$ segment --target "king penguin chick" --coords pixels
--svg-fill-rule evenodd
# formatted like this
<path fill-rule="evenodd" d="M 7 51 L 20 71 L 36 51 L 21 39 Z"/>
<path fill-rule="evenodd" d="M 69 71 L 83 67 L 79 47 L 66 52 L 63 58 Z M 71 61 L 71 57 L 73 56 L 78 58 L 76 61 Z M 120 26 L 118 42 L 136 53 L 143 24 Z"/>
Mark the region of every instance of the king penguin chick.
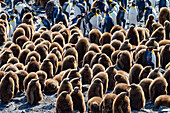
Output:
<path fill-rule="evenodd" d="M 143 90 L 141 86 L 135 84 L 131 84 L 129 87 L 131 88 L 129 92 L 130 92 L 130 96 L 129 99 L 130 97 L 130 102 L 131 110 L 138 110 L 138 111 L 143 108 L 144 108 L 145 104 L 145 98 Z"/>
<path fill-rule="evenodd" d="M 6 74 L 8 75 L 5 75 L 2 79 L 0 83 L 0 97 L 1 101 L 6 103 L 10 101 L 10 99 L 11 101 L 14 95 L 14 89 L 15 85 L 14 87 L 14 81 L 11 77 L 11 74 Z"/>
<path fill-rule="evenodd" d="M 75 57 L 71 55 L 67 55 L 69 56 L 66 56 L 63 60 L 61 68 L 62 71 L 69 69 L 76 69 L 77 67 L 77 65 Z"/>
<path fill-rule="evenodd" d="M 16 95 L 19 91 L 19 79 L 16 73 L 15 73 L 11 71 L 7 72 L 7 75 L 5 76 L 9 76 L 10 74 L 10 76 L 14 81 L 14 95 Z"/>
<path fill-rule="evenodd" d="M 6 64 L 9 58 L 13 57 L 12 51 L 10 49 L 6 49 L 2 54 L 1 52 L 0 59 L 0 67 L 1 67 L 5 64 Z"/>
<path fill-rule="evenodd" d="M 44 93 L 47 94 L 52 94 L 56 93 L 59 87 L 58 85 L 59 85 L 58 81 L 50 78 L 45 81 Z"/>
<path fill-rule="evenodd" d="M 86 108 L 83 94 L 79 88 L 80 87 L 75 87 L 73 91 L 72 91 L 70 95 L 71 95 L 73 103 L 73 108 L 74 110 L 78 110 L 80 113 L 84 113 L 86 110 Z"/>
<path fill-rule="evenodd" d="M 34 25 L 32 17 L 33 17 L 31 13 L 27 13 L 23 16 L 22 21 L 22 23 L 25 23 L 34 27 Z"/>
<path fill-rule="evenodd" d="M 90 84 L 93 76 L 92 71 L 88 64 L 83 65 L 85 66 L 80 70 L 80 72 L 82 79 L 82 84 Z"/>
<path fill-rule="evenodd" d="M 90 113 L 88 112 L 95 113 L 101 113 L 102 111 L 102 105 L 101 107 L 102 102 L 102 98 L 100 97 L 95 97 L 97 96 L 94 97 L 89 100 L 88 99 L 87 108 L 87 112 Z"/>
<path fill-rule="evenodd" d="M 118 52 L 120 53 L 118 54 L 116 63 L 118 67 L 127 72 L 129 72 L 129 71 L 132 66 L 132 59 L 130 54 L 129 51 L 120 51 L 122 52 Z"/>
<path fill-rule="evenodd" d="M 96 78 L 91 84 L 88 90 L 88 100 L 95 96 L 97 96 L 103 98 L 103 87 L 102 80 L 98 78 Z"/>
<path fill-rule="evenodd" d="M 116 94 L 108 93 L 108 95 L 107 93 L 103 99 L 102 106 L 103 104 L 103 113 L 112 113 L 113 112 L 112 108 L 113 102 L 117 95 Z"/>
<path fill-rule="evenodd" d="M 158 77 L 161 77 L 162 75 L 160 71 L 159 72 L 159 68 L 155 68 L 155 69 L 151 71 L 147 77 L 148 78 L 153 79 L 153 80 Z"/>
<path fill-rule="evenodd" d="M 26 70 L 29 74 L 31 72 L 35 72 L 39 71 L 40 67 L 40 64 L 37 62 L 35 57 L 33 55 L 30 59 L 30 61 L 26 66 Z"/>
<path fill-rule="evenodd" d="M 113 113 L 122 113 L 120 112 L 125 113 L 131 113 L 130 100 L 128 96 L 128 93 L 127 92 L 123 92 L 119 94 L 119 96 L 118 94 L 114 100 L 112 110 L 113 108 Z"/>
<path fill-rule="evenodd" d="M 145 66 L 141 71 L 139 75 L 139 81 L 140 81 L 145 78 L 147 78 L 147 77 L 152 70 L 152 67 L 150 66 Z"/>
<path fill-rule="evenodd" d="M 39 83 L 41 84 L 41 89 L 43 92 L 45 85 L 45 80 L 47 79 L 47 75 L 46 72 L 45 72 L 41 70 L 37 71 L 36 74 L 37 74 L 39 79 Z"/>
<path fill-rule="evenodd" d="M 139 84 L 141 86 L 143 90 L 145 95 L 145 99 L 148 100 L 149 100 L 149 87 L 151 83 L 153 80 L 148 78 L 145 78 L 141 80 Z"/>
<path fill-rule="evenodd" d="M 170 73 L 170 68 L 166 69 L 166 70 L 164 74 L 164 78 L 166 79 L 167 83 L 170 84 L 170 76 L 169 77 Z M 170 85 L 169 86 L 168 84 L 167 90 L 168 94 L 170 94 Z"/>
<path fill-rule="evenodd" d="M 109 79 L 108 84 L 108 90 L 113 90 L 115 86 L 115 82 L 114 77 L 117 73 L 117 69 L 116 71 L 114 64 L 113 66 L 111 66 L 106 69 L 106 73 L 108 74 L 108 81 Z"/>
<path fill-rule="evenodd" d="M 47 74 L 47 78 L 53 78 L 54 74 L 53 76 L 53 65 L 50 61 L 50 59 L 45 59 L 42 63 L 40 67 L 40 70 L 42 70 L 46 72 Z"/>
<path fill-rule="evenodd" d="M 57 92 L 58 95 L 64 91 L 72 92 L 71 91 L 73 90 L 72 85 L 69 81 L 69 80 L 70 79 L 66 78 L 61 82 L 60 87 Z"/>
<path fill-rule="evenodd" d="M 168 85 L 165 78 L 163 77 L 159 77 L 155 79 L 151 82 L 151 83 L 149 87 L 149 95 L 152 102 L 154 102 L 157 97 L 164 94 L 167 94 L 167 87 Z"/>
<path fill-rule="evenodd" d="M 165 45 L 162 49 L 160 55 L 160 63 L 163 69 L 164 69 L 166 65 L 170 62 L 170 54 L 169 56 L 170 52 L 170 45 L 168 44 L 169 45 Z"/>
<path fill-rule="evenodd" d="M 159 95 L 161 96 L 157 97 L 154 103 L 155 107 L 158 108 L 161 106 L 170 107 L 170 96 L 168 95 Z"/>
<path fill-rule="evenodd" d="M 133 25 L 131 25 L 127 33 L 126 39 L 129 39 L 129 41 L 132 45 L 136 45 L 137 46 L 138 45 L 140 40 L 139 39 L 139 35 L 137 31 Z"/>
<path fill-rule="evenodd" d="M 73 113 L 73 103 L 72 99 L 70 95 L 67 91 L 62 91 L 64 92 L 60 92 L 62 93 L 58 95 L 56 102 L 56 113 Z"/>
<path fill-rule="evenodd" d="M 23 83 L 25 91 L 26 91 L 29 83 L 32 79 L 38 79 L 38 75 L 36 73 L 32 72 L 28 74 L 24 79 Z"/>
<path fill-rule="evenodd" d="M 7 34 L 6 35 L 6 30 L 5 26 L 1 24 L 0 27 L 0 44 L 4 44 L 2 43 L 6 42 Z"/>
<path fill-rule="evenodd" d="M 140 64 L 135 64 L 131 67 L 129 75 L 129 81 L 131 85 L 133 83 L 138 84 L 139 82 L 139 75 L 141 71 L 143 68 L 144 67 Z"/>
<path fill-rule="evenodd" d="M 24 92 L 24 87 L 23 82 L 25 78 L 28 74 L 25 70 L 17 70 L 19 71 L 15 72 L 17 75 L 19 79 L 19 90 L 20 92 Z"/>
<path fill-rule="evenodd" d="M 107 73 L 103 72 L 99 72 L 98 74 L 93 77 L 92 81 L 93 81 L 97 78 L 101 79 L 103 84 L 103 93 L 104 95 L 107 91 L 108 85 L 108 77 Z"/>
<path fill-rule="evenodd" d="M 41 86 L 38 80 L 40 79 L 33 79 L 29 82 L 28 87 L 26 91 L 27 101 L 27 102 L 32 105 L 35 104 L 36 104 L 43 99 L 43 96 L 41 90 Z"/>

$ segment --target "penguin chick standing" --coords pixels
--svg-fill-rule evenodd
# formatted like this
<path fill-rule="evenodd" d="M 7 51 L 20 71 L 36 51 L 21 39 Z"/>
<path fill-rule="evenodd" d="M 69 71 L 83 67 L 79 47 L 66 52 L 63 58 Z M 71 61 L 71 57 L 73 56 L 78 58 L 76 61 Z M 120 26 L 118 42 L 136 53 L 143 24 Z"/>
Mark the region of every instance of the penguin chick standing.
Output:
<path fill-rule="evenodd" d="M 41 90 L 41 86 L 38 80 L 40 79 L 32 79 L 29 83 L 26 91 L 27 101 L 28 103 L 32 105 L 32 104 L 36 104 L 43 99 L 43 96 Z"/>
<path fill-rule="evenodd" d="M 1 67 L 5 64 L 6 64 L 9 58 L 13 57 L 12 51 L 9 49 L 5 50 L 2 54 L 1 52 L 0 59 L 0 67 Z"/>
<path fill-rule="evenodd" d="M 122 52 L 118 52 L 120 53 L 118 54 L 116 63 L 118 67 L 127 72 L 129 72 L 129 71 L 132 66 L 132 59 L 130 54 L 129 51 L 120 51 Z"/>
<path fill-rule="evenodd" d="M 130 44 L 137 46 L 138 46 L 140 40 L 139 39 L 139 35 L 136 29 L 135 30 L 135 26 L 131 25 L 127 33 L 126 39 L 129 39 Z"/>
<path fill-rule="evenodd" d="M 5 41 L 6 43 L 7 33 L 6 35 L 6 30 L 5 26 L 1 24 L 0 27 L 0 42 L 1 46 Z"/>
<path fill-rule="evenodd" d="M 70 95 L 67 91 L 63 91 L 58 97 L 56 101 L 56 113 L 73 113 L 73 103 L 72 99 Z"/>
<path fill-rule="evenodd" d="M 50 61 L 50 59 L 45 59 L 42 64 L 41 63 L 40 70 L 41 70 L 45 71 L 47 74 L 47 78 L 53 78 L 54 74 L 53 76 L 53 65 Z"/>
<path fill-rule="evenodd" d="M 167 94 L 167 87 L 168 85 L 165 78 L 163 77 L 159 77 L 155 79 L 151 82 L 151 83 L 149 87 L 149 95 L 152 102 L 154 102 L 157 97 L 164 94 Z"/>
<path fill-rule="evenodd" d="M 170 54 L 169 56 L 170 52 L 170 45 L 165 45 L 162 49 L 160 55 L 160 63 L 163 69 L 164 67 L 165 69 L 165 67 L 170 61 Z"/>
<path fill-rule="evenodd" d="M 97 96 L 94 97 L 89 100 L 88 99 L 87 108 L 88 106 L 87 111 L 89 113 L 101 113 L 102 111 L 102 105 L 101 107 L 102 102 L 102 98 L 100 97 L 95 97 Z"/>
<path fill-rule="evenodd" d="M 69 80 L 70 79 L 66 78 L 61 82 L 60 87 L 57 92 L 58 95 L 64 91 L 72 92 L 71 91 L 73 90 L 72 85 Z"/>
<path fill-rule="evenodd" d="M 90 65 L 86 64 L 84 66 L 80 71 L 80 73 L 82 77 L 82 84 L 90 84 L 93 76 L 92 73 L 92 69 L 88 66 Z"/>
<path fill-rule="evenodd" d="M 73 91 L 72 91 L 70 95 L 71 95 L 73 103 L 73 106 L 74 110 L 78 110 L 80 113 L 84 113 L 86 109 L 84 98 L 83 94 L 79 88 L 77 87 L 75 87 Z"/>
<path fill-rule="evenodd" d="M 29 74 L 31 72 L 35 72 L 39 71 L 40 67 L 40 66 L 39 62 L 37 62 L 35 57 L 33 55 L 30 59 L 30 62 L 27 64 L 26 69 L 26 70 Z"/>
<path fill-rule="evenodd" d="M 130 102 L 131 110 L 138 110 L 138 111 L 142 108 L 144 108 L 145 104 L 145 98 L 143 90 L 141 86 L 134 84 L 130 84 L 132 85 L 128 87 L 131 87 L 130 92 Z"/>
<path fill-rule="evenodd" d="M 123 92 L 119 94 L 119 96 L 118 94 L 114 100 L 112 110 L 113 108 L 113 113 L 122 113 L 120 112 L 125 113 L 131 113 L 130 100 L 128 96 L 126 95 L 128 95 L 127 92 Z"/>
<path fill-rule="evenodd" d="M 13 98 L 14 94 L 14 81 L 11 77 L 11 74 L 6 74 L 8 75 L 5 75 L 2 79 L 0 83 L 0 97 L 1 101 L 7 103 L 8 102 Z"/>
<path fill-rule="evenodd" d="M 101 79 L 97 78 L 91 83 L 91 84 L 88 90 L 88 100 L 95 96 L 97 96 L 103 98 L 103 85 Z"/>
<path fill-rule="evenodd" d="M 107 93 L 103 99 L 103 103 L 102 101 L 103 107 L 103 113 L 112 113 L 112 108 L 113 102 L 117 95 L 116 94 L 108 93 L 108 95 Z"/>

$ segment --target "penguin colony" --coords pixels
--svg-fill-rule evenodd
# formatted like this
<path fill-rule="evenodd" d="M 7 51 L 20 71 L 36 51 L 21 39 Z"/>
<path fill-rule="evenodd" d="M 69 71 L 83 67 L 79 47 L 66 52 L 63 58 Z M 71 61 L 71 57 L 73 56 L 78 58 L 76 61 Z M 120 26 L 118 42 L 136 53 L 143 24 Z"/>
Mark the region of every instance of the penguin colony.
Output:
<path fill-rule="evenodd" d="M 37 16 L 36 11 L 29 6 L 29 0 L 25 2 L 21 0 L 15 1 L 6 4 L 4 1 L 0 1 L 0 4 L 9 6 L 12 10 L 1 10 L 0 21 L 0 43 L 2 47 L 0 53 L 0 99 L 2 103 L 12 102 L 16 95 L 25 92 L 28 104 L 35 105 L 39 103 L 43 98 L 44 94 L 57 95 L 56 102 L 56 113 L 72 113 L 75 111 L 82 113 L 86 112 L 97 113 L 129 113 L 133 110 L 139 111 L 145 108 L 145 104 L 149 100 L 159 109 L 160 106 L 170 107 L 170 30 L 170 11 L 168 1 L 164 2 L 154 3 L 154 1 L 147 1 L 148 7 L 143 4 L 144 0 L 133 2 L 130 4 L 125 0 L 112 1 L 108 0 L 58 0 L 57 3 L 52 0 L 35 0 L 35 5 L 40 6 L 45 9 L 46 16 Z M 145 24 L 143 27 L 139 25 L 139 21 L 143 21 L 144 18 Z M 155 8 L 157 4 L 159 8 L 158 15 L 157 14 Z M 40 22 L 37 26 L 38 19 Z"/>

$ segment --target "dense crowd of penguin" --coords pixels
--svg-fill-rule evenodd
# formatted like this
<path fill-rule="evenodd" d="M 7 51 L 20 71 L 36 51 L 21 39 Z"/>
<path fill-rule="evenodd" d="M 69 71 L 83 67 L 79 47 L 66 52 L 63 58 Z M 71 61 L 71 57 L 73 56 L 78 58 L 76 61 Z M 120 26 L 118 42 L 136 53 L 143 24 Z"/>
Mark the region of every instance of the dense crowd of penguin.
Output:
<path fill-rule="evenodd" d="M 0 22 L 0 43 L 3 47 L 0 52 L 0 98 L 1 102 L 6 103 L 12 101 L 16 94 L 25 92 L 28 104 L 35 105 L 43 99 L 43 94 L 57 94 L 56 103 L 56 113 L 73 113 L 73 111 L 97 113 L 129 113 L 133 110 L 139 111 L 144 108 L 147 100 L 150 100 L 158 108 L 162 106 L 170 107 L 170 30 L 170 12 L 168 0 L 160 0 L 158 3 L 153 0 L 137 0 L 129 4 L 127 0 L 78 0 L 61 0 L 57 1 L 47 0 L 34 0 L 36 6 L 40 6 L 45 9 L 46 15 L 37 16 L 36 10 L 28 5 L 29 0 L 18 0 L 8 1 L 0 0 L 2 7 L 10 6 L 10 10 L 6 11 L 1 9 Z M 144 26 L 140 26 L 141 21 L 145 22 Z M 158 6 L 158 10 L 154 9 Z"/>

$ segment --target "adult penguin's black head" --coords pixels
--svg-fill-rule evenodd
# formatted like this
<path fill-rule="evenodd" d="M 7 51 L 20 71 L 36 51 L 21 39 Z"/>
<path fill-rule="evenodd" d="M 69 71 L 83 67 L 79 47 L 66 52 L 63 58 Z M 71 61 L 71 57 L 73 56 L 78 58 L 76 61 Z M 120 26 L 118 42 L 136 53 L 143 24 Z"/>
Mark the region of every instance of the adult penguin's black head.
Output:
<path fill-rule="evenodd" d="M 125 9 L 121 6 L 120 5 L 119 10 L 123 10 Z"/>
<path fill-rule="evenodd" d="M 96 9 L 98 8 L 94 7 L 90 10 L 92 13 L 96 13 Z"/>
<path fill-rule="evenodd" d="M 112 7 L 114 7 L 116 4 L 116 2 L 114 2 L 109 5 Z"/>

